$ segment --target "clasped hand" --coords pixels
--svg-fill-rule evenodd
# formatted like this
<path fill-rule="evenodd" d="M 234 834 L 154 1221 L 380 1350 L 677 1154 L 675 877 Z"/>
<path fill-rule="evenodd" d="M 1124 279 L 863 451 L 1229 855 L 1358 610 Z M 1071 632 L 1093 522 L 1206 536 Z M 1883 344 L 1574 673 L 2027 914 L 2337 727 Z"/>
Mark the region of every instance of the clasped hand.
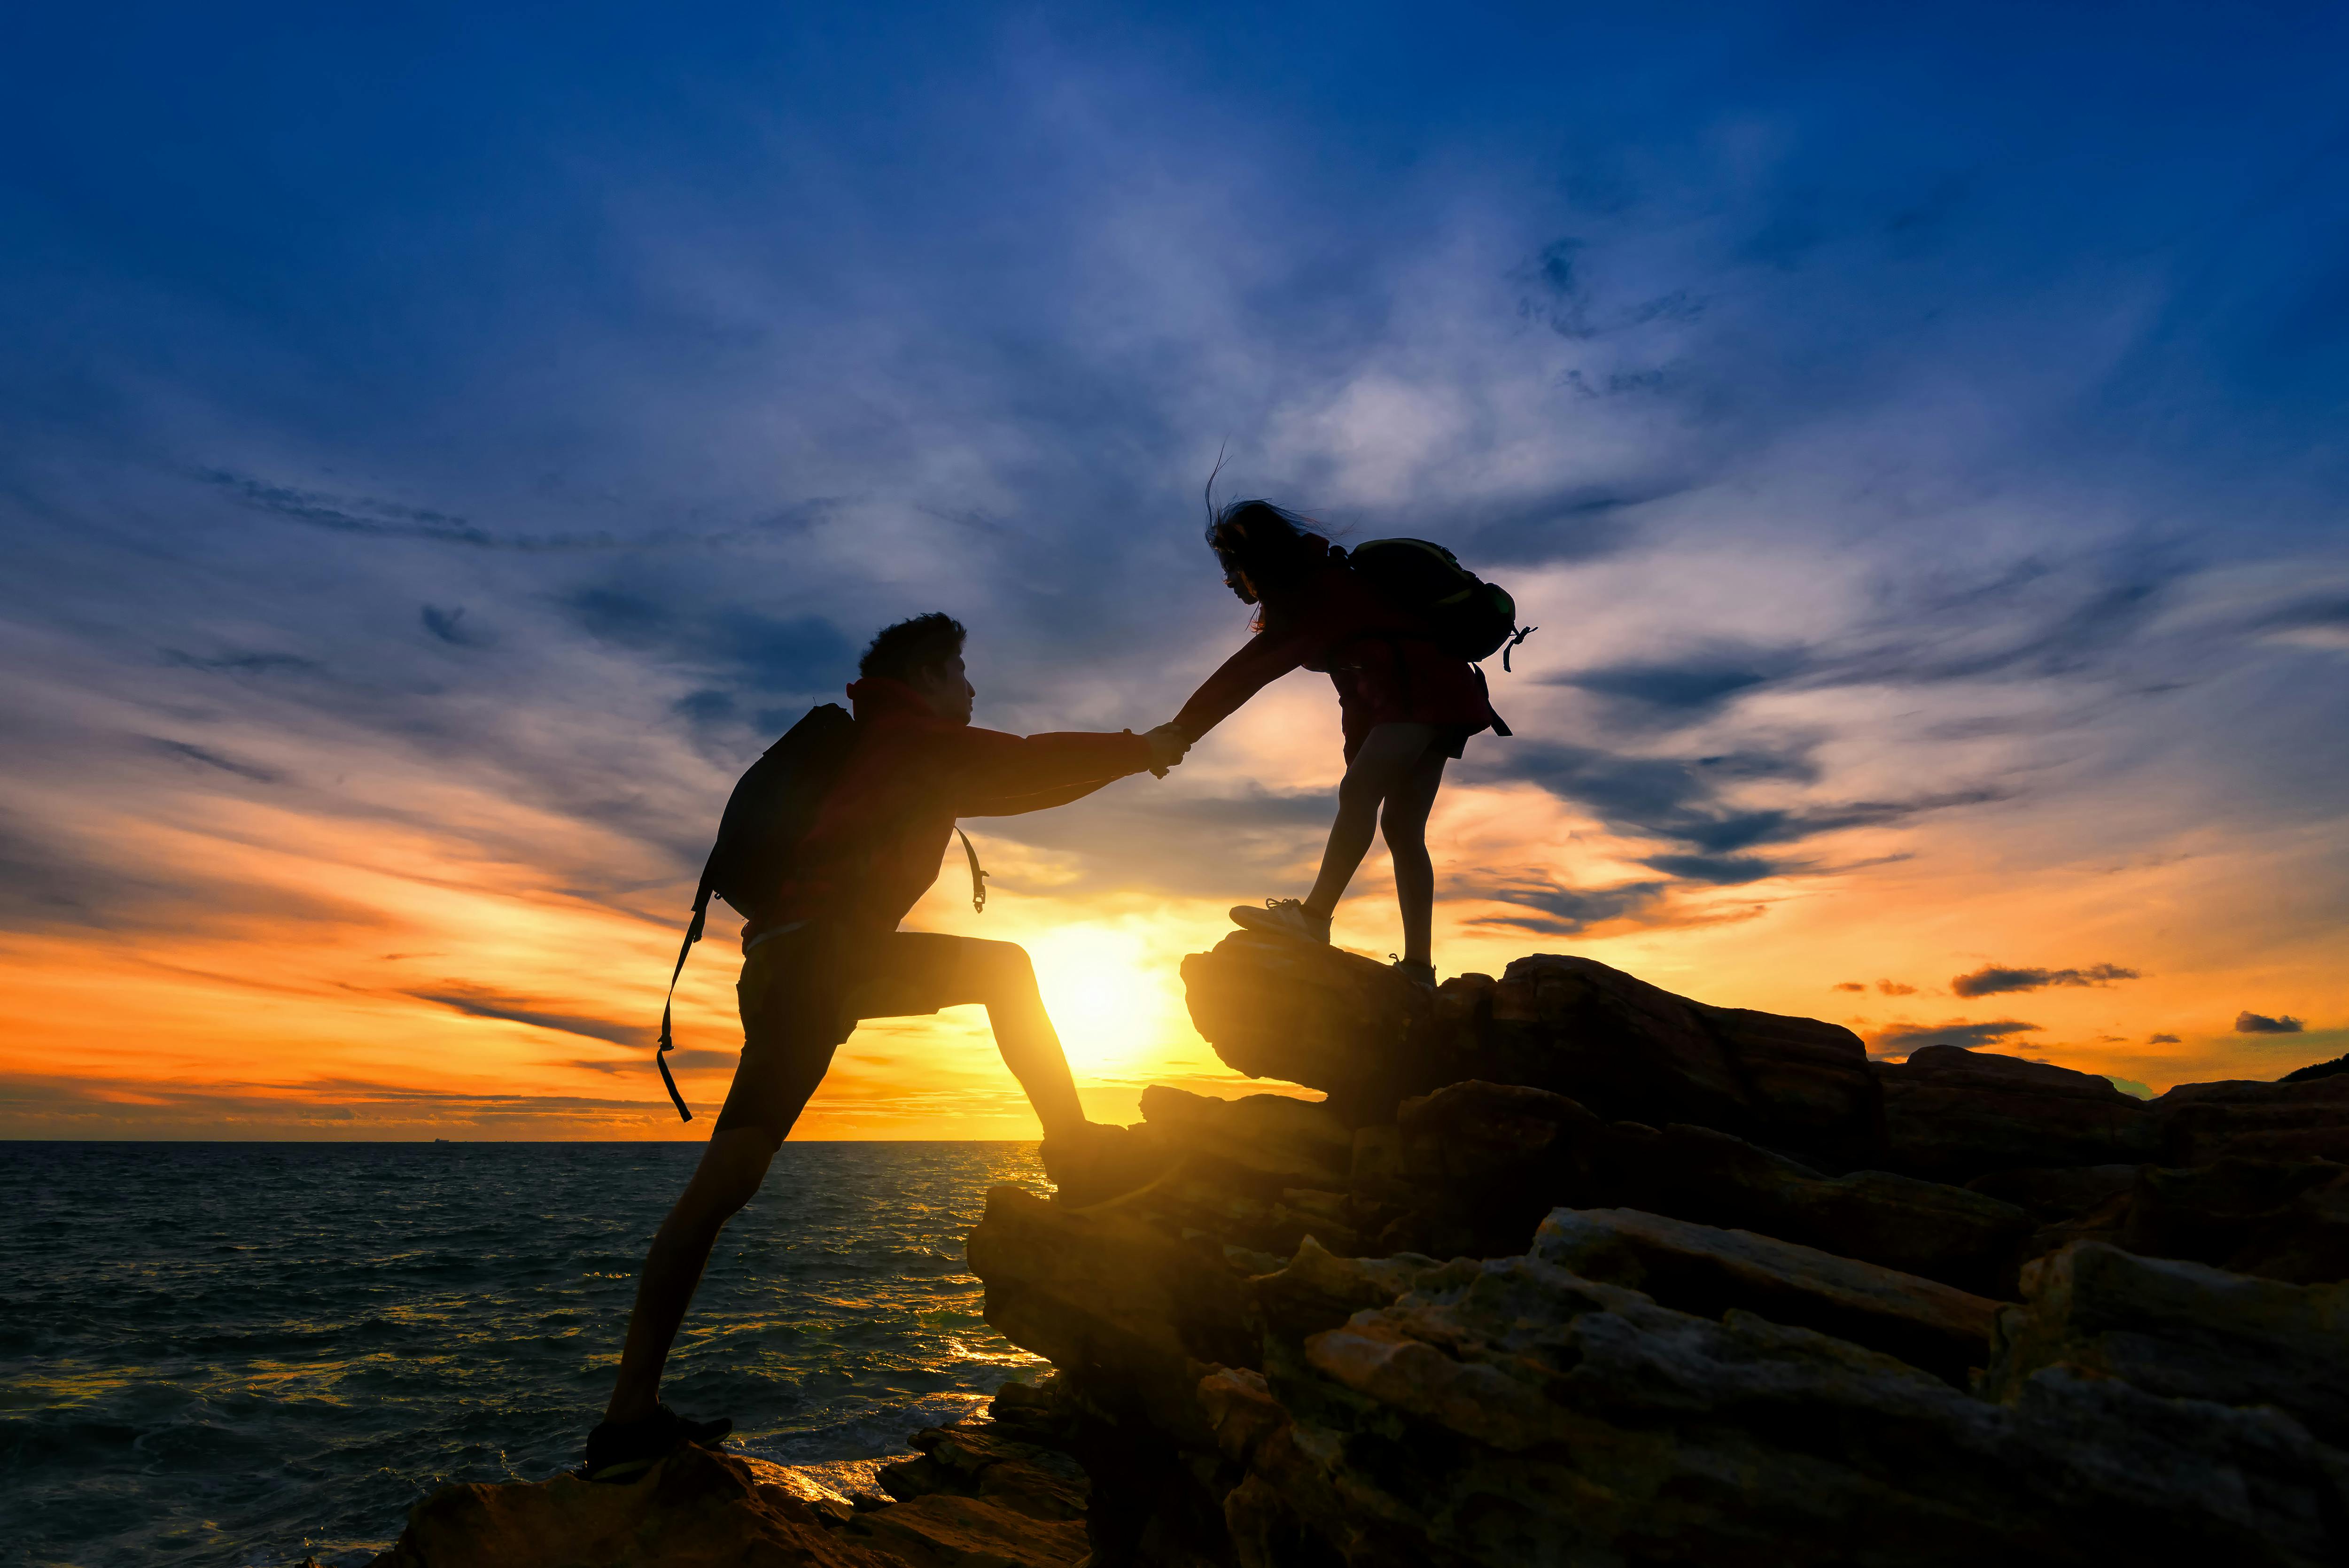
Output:
<path fill-rule="evenodd" d="M 1150 770 L 1157 777 L 1164 778 L 1171 768 L 1180 763 L 1192 743 L 1186 732 L 1170 721 L 1152 729 L 1143 736 L 1150 747 L 1151 756 Z"/>

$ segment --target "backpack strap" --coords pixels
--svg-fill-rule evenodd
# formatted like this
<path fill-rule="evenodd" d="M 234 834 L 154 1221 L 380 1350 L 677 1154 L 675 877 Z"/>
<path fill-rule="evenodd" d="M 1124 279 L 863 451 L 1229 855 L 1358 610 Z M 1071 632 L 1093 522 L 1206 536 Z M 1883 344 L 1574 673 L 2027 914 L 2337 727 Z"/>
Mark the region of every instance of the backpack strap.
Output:
<path fill-rule="evenodd" d="M 1501 646 L 1505 673 L 1511 670 L 1510 659 L 1514 648 L 1540 628 L 1532 624 L 1515 629 L 1513 635 Z"/>
<path fill-rule="evenodd" d="M 693 1115 L 679 1093 L 665 1057 L 673 1047 L 672 1014 L 674 990 L 691 948 L 703 935 L 708 904 L 712 893 L 708 870 L 697 892 L 692 916 L 679 950 L 664 1005 L 656 1062 L 667 1090 L 682 1120 L 690 1123 Z"/>
<path fill-rule="evenodd" d="M 987 903 L 988 891 L 985 885 L 988 875 L 982 869 L 975 850 L 967 833 L 957 826 L 955 830 L 965 850 L 972 883 L 972 901 L 975 913 L 983 913 Z"/>

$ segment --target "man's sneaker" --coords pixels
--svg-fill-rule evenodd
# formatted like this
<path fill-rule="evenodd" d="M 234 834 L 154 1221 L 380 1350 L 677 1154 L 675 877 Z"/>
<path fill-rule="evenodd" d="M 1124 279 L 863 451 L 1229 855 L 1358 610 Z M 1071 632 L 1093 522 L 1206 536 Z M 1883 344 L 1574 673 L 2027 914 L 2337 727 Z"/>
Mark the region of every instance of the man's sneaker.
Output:
<path fill-rule="evenodd" d="M 636 1480 L 657 1462 L 688 1445 L 717 1448 L 732 1429 L 730 1417 L 698 1422 L 681 1416 L 662 1403 L 648 1415 L 626 1423 L 600 1422 L 589 1434 L 582 1473 L 590 1482 L 624 1483 Z"/>
<path fill-rule="evenodd" d="M 1039 1151 L 1048 1177 L 1055 1182 L 1061 1202 L 1069 1207 L 1088 1208 L 1134 1191 L 1161 1177 L 1172 1164 L 1172 1154 L 1157 1140 L 1138 1136 L 1134 1129 L 1123 1126 L 1088 1123 L 1082 1134 L 1044 1140 Z"/>
<path fill-rule="evenodd" d="M 1417 962 L 1402 959 L 1395 959 L 1392 966 L 1402 976 L 1432 992 L 1437 988 L 1433 962 Z"/>
<path fill-rule="evenodd" d="M 1268 899 L 1262 908 L 1250 905 L 1235 906 L 1229 913 L 1233 922 L 1246 929 L 1289 936 L 1326 945 L 1330 938 L 1331 920 L 1328 915 L 1316 915 L 1306 910 L 1300 899 Z"/>

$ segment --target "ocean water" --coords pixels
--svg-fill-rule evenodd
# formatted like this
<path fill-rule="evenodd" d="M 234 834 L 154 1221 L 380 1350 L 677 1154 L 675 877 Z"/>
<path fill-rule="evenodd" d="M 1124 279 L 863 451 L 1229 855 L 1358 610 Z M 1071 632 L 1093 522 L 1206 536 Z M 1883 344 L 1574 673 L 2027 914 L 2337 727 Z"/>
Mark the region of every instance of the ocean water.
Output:
<path fill-rule="evenodd" d="M 396 1538 L 410 1504 L 446 1481 L 542 1479 L 571 1465 L 610 1387 L 643 1248 L 698 1156 L 699 1144 L 13 1144 L 0 1155 L 0 1563 L 92 1565 L 360 1563 Z M 994 1182 L 1042 1183 L 1033 1143 L 806 1143 L 783 1146 L 761 1193 L 723 1234 L 668 1371 L 666 1398 L 687 1413 L 733 1415 L 739 1449 L 790 1463 L 900 1454 L 910 1431 L 964 1415 L 1007 1379 L 1033 1377 L 1042 1365 L 988 1328 L 962 1244 Z"/>

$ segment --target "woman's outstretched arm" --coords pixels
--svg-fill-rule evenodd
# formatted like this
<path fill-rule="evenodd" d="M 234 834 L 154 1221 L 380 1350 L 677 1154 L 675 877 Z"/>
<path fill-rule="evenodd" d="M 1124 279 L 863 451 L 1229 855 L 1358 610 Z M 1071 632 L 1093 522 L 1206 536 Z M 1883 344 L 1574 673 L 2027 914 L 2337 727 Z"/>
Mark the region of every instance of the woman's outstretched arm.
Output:
<path fill-rule="evenodd" d="M 1255 634 L 1198 687 L 1172 721 L 1194 743 L 1271 682 L 1300 666 L 1311 649 L 1314 641 L 1308 631 L 1301 629 L 1286 633 L 1269 630 Z"/>

